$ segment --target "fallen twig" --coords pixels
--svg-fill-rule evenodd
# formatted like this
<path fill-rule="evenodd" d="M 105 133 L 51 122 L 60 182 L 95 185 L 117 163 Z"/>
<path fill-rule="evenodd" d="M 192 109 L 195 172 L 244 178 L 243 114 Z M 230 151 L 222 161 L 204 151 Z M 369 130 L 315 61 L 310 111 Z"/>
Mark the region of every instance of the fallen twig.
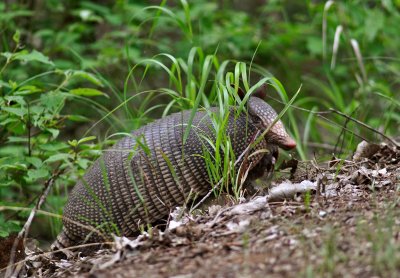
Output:
<path fill-rule="evenodd" d="M 18 276 L 19 269 L 13 267 L 14 265 L 15 257 L 16 253 L 16 249 L 21 239 L 25 246 L 26 239 L 29 232 L 29 228 L 36 213 L 40 208 L 44 202 L 50 190 L 56 179 L 63 171 L 56 171 L 46 182 L 43 190 L 38 201 L 33 209 L 32 209 L 27 221 L 26 222 L 16 238 L 12 247 L 10 255 L 9 268 L 8 266 L 6 272 L 5 277 L 14 277 Z"/>

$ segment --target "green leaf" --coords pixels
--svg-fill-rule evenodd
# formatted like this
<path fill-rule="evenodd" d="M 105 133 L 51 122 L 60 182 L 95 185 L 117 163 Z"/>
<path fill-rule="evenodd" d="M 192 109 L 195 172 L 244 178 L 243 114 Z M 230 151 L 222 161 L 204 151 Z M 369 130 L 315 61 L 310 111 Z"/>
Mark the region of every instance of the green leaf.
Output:
<path fill-rule="evenodd" d="M 15 220 L 6 220 L 4 219 L 4 215 L 0 214 L 0 237 L 6 237 L 10 235 L 11 233 L 19 231 L 21 227 L 20 226 L 20 222 Z"/>
<path fill-rule="evenodd" d="M 10 233 L 7 231 L 2 227 L 0 230 L 0 237 L 4 238 L 8 237 Z"/>
<path fill-rule="evenodd" d="M 40 92 L 42 92 L 43 91 L 35 86 L 29 85 L 26 86 L 23 86 L 18 89 L 19 90 L 14 93 L 16 95 L 28 95 Z"/>
<path fill-rule="evenodd" d="M 0 89 L 3 87 L 10 88 L 12 87 L 8 84 L 10 83 L 5 82 L 2 80 L 0 80 Z"/>
<path fill-rule="evenodd" d="M 46 163 L 50 163 L 58 161 L 67 161 L 71 156 L 69 154 L 65 153 L 58 153 L 60 154 L 56 154 L 51 156 L 47 159 L 45 161 Z"/>
<path fill-rule="evenodd" d="M 40 168 L 42 164 L 42 160 L 36 157 L 26 157 L 26 161 L 32 165 L 36 168 Z"/>
<path fill-rule="evenodd" d="M 100 91 L 92 88 L 79 88 L 68 91 L 70 92 L 70 93 L 75 95 L 91 97 L 92 96 L 106 96 L 107 98 L 107 95 Z"/>
<path fill-rule="evenodd" d="M 1 223 L 0 224 L 0 237 L 7 237 L 11 234 L 20 231 L 21 228 L 17 221 L 9 221 Z"/>
<path fill-rule="evenodd" d="M 20 31 L 18 30 L 17 29 L 13 36 L 12 38 L 14 39 L 12 40 L 18 44 L 20 40 Z"/>
<path fill-rule="evenodd" d="M 12 114 L 14 114 L 18 116 L 23 117 L 27 114 L 27 110 L 26 108 L 22 108 L 6 107 L 2 107 L 2 110 L 6 111 Z"/>
<path fill-rule="evenodd" d="M 79 122 L 89 122 L 90 120 L 89 118 L 79 115 L 68 115 L 67 118 L 72 121 Z"/>
<path fill-rule="evenodd" d="M 35 50 L 33 50 L 30 54 L 28 51 L 24 50 L 13 54 L 12 59 L 15 60 L 20 60 L 26 62 L 36 61 L 41 63 L 48 64 L 54 66 L 54 62 L 50 61 L 48 57 L 42 54 L 42 53 Z"/>
<path fill-rule="evenodd" d="M 94 75 L 90 73 L 80 70 L 68 70 L 64 73 L 68 76 L 69 74 L 71 79 L 77 77 L 83 78 L 84 79 L 98 86 L 103 86 L 103 84 L 100 79 L 99 79 Z"/>
<path fill-rule="evenodd" d="M 18 145 L 11 145 L 3 146 L 4 145 L 0 146 L 0 157 L 5 157 L 9 156 L 16 157 L 24 155 L 24 153 L 26 150 L 26 146 Z M 0 164 L 1 166 L 1 162 Z"/>
<path fill-rule="evenodd" d="M 66 144 L 62 142 L 51 142 L 53 143 L 41 144 L 37 146 L 42 150 L 47 151 L 60 151 L 60 150 L 69 148 L 70 147 Z"/>
<path fill-rule="evenodd" d="M 24 98 L 20 96 L 16 96 L 12 95 L 11 96 L 7 96 L 3 98 L 9 103 L 14 102 L 16 102 L 22 106 L 27 104 L 26 103 L 26 102 Z"/>
<path fill-rule="evenodd" d="M 20 17 L 27 17 L 32 16 L 33 12 L 34 11 L 30 11 L 22 9 L 22 6 L 17 6 L 19 7 L 18 10 L 14 10 L 16 11 L 9 10 L 6 12 L 1 13 L 1 18 L 0 16 L 1 21 L 6 22 L 10 22 L 13 18 Z M 2 1 L 0 2 L 4 2 L 6 1 Z"/>
<path fill-rule="evenodd" d="M 82 158 L 80 158 L 77 160 L 77 164 L 83 169 L 87 169 L 91 162 L 90 160 Z"/>
<path fill-rule="evenodd" d="M 48 128 L 45 130 L 49 132 L 52 134 L 52 138 L 54 139 L 57 138 L 60 132 L 58 129 Z"/>
<path fill-rule="evenodd" d="M 9 52 L 4 52 L 0 54 L 5 57 L 5 59 L 6 57 L 8 61 L 9 60 L 13 57 L 13 53 Z"/>
<path fill-rule="evenodd" d="M 23 143 L 21 142 L 25 143 L 28 142 L 28 138 L 27 137 L 23 137 L 9 136 L 8 138 L 8 142 L 19 143 Z"/>
<path fill-rule="evenodd" d="M 16 90 L 18 86 L 18 83 L 12 80 L 8 80 L 10 81 L 8 82 L 10 86 L 10 87 L 12 90 Z"/>
<path fill-rule="evenodd" d="M 0 169 L 12 170 L 25 171 L 27 170 L 27 166 L 24 164 L 20 163 L 17 163 L 13 164 L 6 164 L 0 165 Z"/>
<path fill-rule="evenodd" d="M 80 144 L 90 141 L 91 141 L 96 139 L 96 136 L 88 136 L 90 137 L 85 137 L 79 140 L 77 143 Z"/>
<path fill-rule="evenodd" d="M 89 150 L 85 150 L 81 152 L 81 155 L 83 155 L 91 157 L 98 156 L 102 155 L 103 151 L 102 150 L 88 149 Z"/>
<path fill-rule="evenodd" d="M 68 140 L 68 144 L 72 146 L 72 147 L 76 147 L 78 145 L 78 141 L 75 139 L 71 140 Z"/>
<path fill-rule="evenodd" d="M 33 169 L 28 171 L 28 176 L 25 178 L 27 182 L 32 182 L 42 178 L 48 177 L 49 176 L 49 172 L 47 169 L 43 168 L 38 168 L 40 169 Z"/>
<path fill-rule="evenodd" d="M 0 121 L 0 126 L 5 126 L 9 124 L 16 123 L 20 123 L 21 121 L 20 119 L 12 117 L 7 117 L 9 118 L 4 119 L 6 120 Z"/>
<path fill-rule="evenodd" d="M 41 94 L 40 99 L 41 105 L 45 107 L 50 111 L 53 113 L 59 113 L 63 107 L 65 103 L 66 96 L 63 95 L 58 92 L 49 92 L 45 94 Z"/>

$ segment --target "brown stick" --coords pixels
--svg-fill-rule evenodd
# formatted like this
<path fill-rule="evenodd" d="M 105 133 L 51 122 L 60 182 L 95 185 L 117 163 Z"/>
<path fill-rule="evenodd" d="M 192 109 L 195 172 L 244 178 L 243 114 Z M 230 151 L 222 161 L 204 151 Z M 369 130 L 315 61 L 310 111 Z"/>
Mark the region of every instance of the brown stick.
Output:
<path fill-rule="evenodd" d="M 21 239 L 25 245 L 29 229 L 33 219 L 36 213 L 40 208 L 44 202 L 56 178 L 60 175 L 62 171 L 56 171 L 51 177 L 51 178 L 46 181 L 43 191 L 38 201 L 35 206 L 32 210 L 26 222 L 23 227 L 14 241 L 11 251 L 10 256 L 9 267 L 6 272 L 5 277 L 17 277 L 18 275 L 19 269 L 15 268 L 14 265 L 15 257 L 16 253 L 16 249 Z"/>
<path fill-rule="evenodd" d="M 324 116 L 321 115 L 326 114 L 332 113 L 329 111 L 316 112 L 310 111 L 317 115 L 319 117 L 332 124 L 341 127 L 343 131 L 344 130 L 352 134 L 360 139 L 368 142 L 370 140 L 368 140 L 362 136 L 352 131 L 344 126 L 337 123 L 332 120 L 331 120 Z"/>
<path fill-rule="evenodd" d="M 328 109 L 333 112 L 346 118 L 347 119 L 357 123 L 358 124 L 378 134 L 383 137 L 387 140 L 389 141 L 397 147 L 400 147 L 400 144 L 398 143 L 394 140 L 378 130 L 356 119 L 341 112 L 332 108 Z"/>

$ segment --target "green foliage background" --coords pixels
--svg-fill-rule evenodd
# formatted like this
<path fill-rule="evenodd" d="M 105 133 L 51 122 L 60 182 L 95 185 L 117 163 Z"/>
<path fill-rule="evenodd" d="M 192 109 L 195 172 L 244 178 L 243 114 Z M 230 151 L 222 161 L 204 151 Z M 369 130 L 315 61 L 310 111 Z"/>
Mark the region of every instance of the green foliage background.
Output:
<path fill-rule="evenodd" d="M 400 0 L 366 1 L 361 0 L 345 1 L 232 1 L 197 1 L 81 1 L 33 0 L 28 1 L 2 1 L 0 5 L 0 206 L 32 207 L 46 182 L 54 175 L 59 175 L 43 210 L 61 214 L 68 190 L 106 146 L 114 142 L 120 135 L 172 111 L 216 104 L 220 91 L 231 92 L 230 81 L 248 90 L 263 77 L 270 80 L 269 102 L 279 111 L 301 86 L 301 91 L 283 120 L 299 143 L 298 156 L 303 159 L 312 158 L 315 153 L 319 159 L 332 155 L 347 157 L 362 137 L 374 141 L 383 141 L 376 134 L 336 114 L 314 114 L 332 108 L 351 116 L 390 136 L 397 136 L 400 119 L 399 75 L 400 61 L 398 27 L 400 23 Z M 26 213 L 16 209 L 0 212 L 0 237 L 19 230 Z M 35 222 L 33 234 L 45 237 L 54 236 L 61 227 L 58 219 L 38 218 Z M 287 91 L 280 87 L 281 82 Z"/>

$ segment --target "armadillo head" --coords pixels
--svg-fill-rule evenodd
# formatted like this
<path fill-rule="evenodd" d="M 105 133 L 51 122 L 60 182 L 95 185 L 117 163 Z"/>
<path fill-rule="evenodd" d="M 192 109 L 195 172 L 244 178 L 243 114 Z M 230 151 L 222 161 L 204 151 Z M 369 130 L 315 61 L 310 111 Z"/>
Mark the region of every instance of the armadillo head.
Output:
<path fill-rule="evenodd" d="M 275 110 L 268 104 L 263 100 L 257 97 L 250 97 L 248 101 L 248 112 L 252 120 L 257 126 L 261 131 L 265 130 L 269 128 L 269 130 L 265 136 L 267 142 L 278 146 L 283 149 L 288 150 L 292 149 L 296 147 L 296 143 L 287 133 L 284 127 L 282 122 L 279 120 L 271 127 L 274 121 L 278 116 Z"/>

